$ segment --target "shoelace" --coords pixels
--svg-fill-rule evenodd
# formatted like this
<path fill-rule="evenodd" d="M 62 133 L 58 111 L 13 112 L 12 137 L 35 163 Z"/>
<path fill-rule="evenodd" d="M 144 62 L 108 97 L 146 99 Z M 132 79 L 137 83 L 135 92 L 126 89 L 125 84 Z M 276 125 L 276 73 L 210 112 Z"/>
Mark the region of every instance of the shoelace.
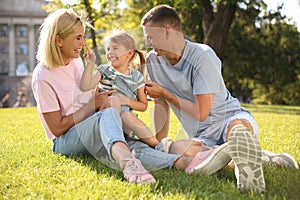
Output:
<path fill-rule="evenodd" d="M 127 163 L 128 161 L 129 163 L 127 165 L 128 169 L 133 173 L 135 174 L 139 174 L 141 170 L 137 162 L 136 163 L 136 159 L 132 158 L 134 159 L 128 159 Z"/>
<path fill-rule="evenodd" d="M 141 164 L 139 160 L 137 158 L 136 160 L 135 154 L 136 156 L 135 148 L 132 152 L 132 158 L 126 159 L 125 160 L 130 163 L 127 164 L 127 165 L 130 170 L 135 174 L 143 174 L 145 173 L 146 175 L 147 171 L 141 167 Z"/>
<path fill-rule="evenodd" d="M 138 160 L 135 156 L 135 150 L 133 150 L 132 153 L 132 157 L 127 159 L 126 168 L 127 168 L 125 172 L 124 170 L 124 176 L 127 172 L 129 176 L 127 177 L 130 182 L 141 183 L 143 184 L 148 183 L 156 183 L 155 179 L 154 178 L 151 174 L 151 173 L 146 170 L 142 165 L 140 160 Z"/>

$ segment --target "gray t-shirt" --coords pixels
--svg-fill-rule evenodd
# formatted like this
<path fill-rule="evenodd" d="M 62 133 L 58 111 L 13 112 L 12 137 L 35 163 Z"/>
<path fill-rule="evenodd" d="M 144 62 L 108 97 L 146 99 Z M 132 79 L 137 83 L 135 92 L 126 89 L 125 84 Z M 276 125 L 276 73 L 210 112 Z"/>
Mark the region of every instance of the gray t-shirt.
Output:
<path fill-rule="evenodd" d="M 221 61 L 210 47 L 206 45 L 185 41 L 187 42 L 180 61 L 175 65 L 170 65 L 165 56 L 157 56 L 154 51 L 150 51 L 147 57 L 147 68 L 151 81 L 156 82 L 178 97 L 192 101 L 194 101 L 194 95 L 199 94 L 215 94 L 211 109 L 209 114 L 205 121 L 200 122 L 180 111 L 171 104 L 169 104 L 175 114 L 182 125 L 189 138 L 198 138 L 209 145 L 215 145 L 220 138 L 224 128 L 225 119 L 233 115 L 238 111 L 244 110 L 237 99 L 232 97 L 230 93 L 227 89 L 221 74 Z"/>

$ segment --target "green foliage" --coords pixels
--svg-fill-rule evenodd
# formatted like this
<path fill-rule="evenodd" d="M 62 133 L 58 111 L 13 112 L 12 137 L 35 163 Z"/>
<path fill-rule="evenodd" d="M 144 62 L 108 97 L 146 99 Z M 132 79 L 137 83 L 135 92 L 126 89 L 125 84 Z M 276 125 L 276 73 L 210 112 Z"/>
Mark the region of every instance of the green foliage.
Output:
<path fill-rule="evenodd" d="M 16 108 L 0 109 L 1 122 L 0 127 L 0 199 L 120 199 L 223 199 L 295 199 L 299 198 L 300 171 L 282 168 L 275 168 L 264 166 L 264 171 L 267 190 L 264 195 L 248 192 L 239 192 L 236 188 L 236 182 L 233 171 L 226 168 L 209 177 L 198 175 L 186 175 L 182 171 L 163 169 L 151 172 L 159 182 L 155 185 L 139 185 L 129 184 L 122 180 L 122 172 L 108 167 L 92 157 L 80 156 L 67 157 L 51 153 L 51 142 L 46 139 L 36 108 Z M 276 153 L 285 151 L 291 153 L 299 162 L 300 158 L 300 137 L 299 133 L 300 127 L 300 107 L 244 105 L 252 111 L 259 124 L 261 133 L 259 137 L 261 146 Z M 178 134 L 180 126 L 172 113 L 171 137 L 176 138 L 185 137 Z M 143 113 L 139 113 L 139 117 L 150 126 L 151 101 L 148 111 Z"/>
<path fill-rule="evenodd" d="M 300 35 L 295 26 L 286 23 L 286 17 L 281 15 L 280 10 L 273 12 L 267 12 L 265 3 L 261 0 L 246 1 L 242 0 L 222 0 L 218 1 L 210 1 L 212 7 L 216 10 L 218 5 L 236 4 L 238 7 L 228 36 L 223 59 L 223 73 L 226 84 L 234 96 L 241 96 L 245 98 L 252 99 L 254 103 L 273 104 L 300 105 Z M 199 42 L 203 42 L 204 32 L 202 26 L 203 11 L 201 7 L 204 1 L 193 0 L 189 1 L 180 0 L 176 1 L 166 0 L 156 0 L 152 1 L 136 0 L 126 0 L 128 6 L 123 11 L 118 6 L 119 0 L 107 1 L 109 0 L 81 0 L 80 4 L 71 6 L 79 10 L 86 11 L 85 2 L 94 3 L 93 9 L 89 13 L 93 20 L 96 30 L 95 42 L 97 45 L 97 51 L 101 56 L 102 63 L 105 63 L 105 52 L 103 46 L 103 39 L 105 32 L 115 27 L 127 30 L 135 36 L 138 49 L 147 50 L 144 44 L 144 40 L 140 25 L 141 17 L 154 6 L 161 4 L 168 4 L 177 10 L 182 20 L 184 33 L 189 39 Z M 52 9 L 65 6 L 58 0 L 54 0 L 50 7 Z M 88 39 L 89 44 L 93 44 L 92 39 Z M 88 33 L 86 37 L 91 38 L 91 34 Z"/>
<path fill-rule="evenodd" d="M 202 41 L 203 39 L 203 33 L 201 25 L 201 17 L 202 19 L 201 12 L 201 1 L 193 0 L 188 1 L 180 0 L 175 1 L 169 0 L 164 0 L 148 1 L 146 2 L 142 0 L 126 0 L 127 4 L 129 5 L 129 9 L 126 11 L 130 14 L 128 15 L 133 15 L 138 16 L 138 17 L 135 22 L 137 26 L 138 25 L 140 24 L 141 17 L 148 11 L 153 7 L 158 5 L 165 4 L 174 7 L 177 11 L 182 21 L 183 27 L 183 31 L 186 36 L 192 40 L 198 41 Z"/>
<path fill-rule="evenodd" d="M 262 10 L 253 5 L 248 5 L 247 9 L 239 9 L 237 13 L 228 38 L 224 62 L 224 77 L 229 88 L 235 96 L 241 95 L 250 97 L 255 103 L 274 104 L 280 104 L 299 105 L 299 93 L 300 49 L 300 35 L 295 26 L 287 24 L 284 20 L 286 18 L 278 12 L 271 14 L 267 12 L 259 18 L 257 17 Z"/>

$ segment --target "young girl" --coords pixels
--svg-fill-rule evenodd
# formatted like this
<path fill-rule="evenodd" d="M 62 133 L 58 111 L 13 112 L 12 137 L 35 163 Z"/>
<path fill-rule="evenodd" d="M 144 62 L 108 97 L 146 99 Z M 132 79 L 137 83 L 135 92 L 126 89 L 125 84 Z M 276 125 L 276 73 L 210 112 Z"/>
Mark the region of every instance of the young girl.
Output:
<path fill-rule="evenodd" d="M 136 50 L 135 40 L 128 34 L 121 30 L 115 29 L 104 38 L 105 44 L 106 58 L 109 64 L 98 66 L 96 71 L 92 74 L 93 67 L 86 66 L 81 81 L 81 89 L 84 91 L 95 88 L 98 83 L 98 91 L 100 92 L 115 89 L 117 92 L 113 94 L 113 98 L 115 98 L 113 105 L 109 105 L 120 109 L 120 113 L 124 132 L 130 136 L 132 132 L 144 142 L 153 147 L 154 147 L 159 143 L 150 130 L 135 114 L 131 112 L 132 110 L 141 111 L 145 111 L 148 105 L 147 96 L 145 92 L 145 85 L 143 75 L 138 71 L 131 67 L 136 54 L 138 54 L 140 59 L 140 65 L 145 66 L 145 59 L 144 54 L 140 51 Z"/>

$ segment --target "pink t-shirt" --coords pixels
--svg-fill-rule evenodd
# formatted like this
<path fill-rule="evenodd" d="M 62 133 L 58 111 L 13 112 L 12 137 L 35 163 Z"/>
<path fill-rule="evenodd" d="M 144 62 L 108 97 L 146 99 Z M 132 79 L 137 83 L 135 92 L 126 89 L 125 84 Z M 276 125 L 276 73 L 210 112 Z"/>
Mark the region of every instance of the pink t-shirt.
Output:
<path fill-rule="evenodd" d="M 83 70 L 83 63 L 81 58 L 76 58 L 71 61 L 68 66 L 63 66 L 49 70 L 43 63 L 39 63 L 34 70 L 32 76 L 32 88 L 37 104 L 38 111 L 44 128 L 48 139 L 54 139 L 55 137 L 50 130 L 47 125 L 43 117 L 42 113 L 52 112 L 60 110 L 63 117 L 71 114 L 75 112 L 81 108 L 85 104 L 89 101 L 92 95 L 92 91 L 85 92 L 81 91 L 79 87 L 82 74 Z"/>

